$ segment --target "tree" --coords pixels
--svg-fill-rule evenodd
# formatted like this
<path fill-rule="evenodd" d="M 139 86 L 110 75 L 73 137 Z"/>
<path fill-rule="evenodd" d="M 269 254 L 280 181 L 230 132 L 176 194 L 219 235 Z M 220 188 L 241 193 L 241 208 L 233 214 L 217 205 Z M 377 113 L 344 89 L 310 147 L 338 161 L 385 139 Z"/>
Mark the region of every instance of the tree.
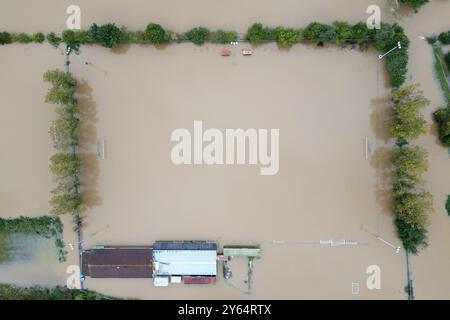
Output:
<path fill-rule="evenodd" d="M 342 46 L 347 43 L 351 43 L 356 42 L 356 39 L 354 39 L 353 30 L 353 28 L 349 23 L 340 21 L 334 21 L 333 25 L 336 31 L 337 37 L 336 41 L 337 45 Z"/>
<path fill-rule="evenodd" d="M 167 42 L 169 40 L 165 30 L 163 29 L 161 25 L 153 23 L 151 23 L 147 25 L 145 33 L 146 40 L 153 44 L 161 44 Z"/>
<path fill-rule="evenodd" d="M 64 30 L 62 34 L 62 41 L 70 48 L 76 51 L 78 51 L 80 46 L 80 43 L 79 43 L 74 30 Z"/>
<path fill-rule="evenodd" d="M 43 33 L 39 32 L 38 33 L 34 33 L 31 37 L 33 41 L 33 42 L 40 43 L 44 42 L 45 40 L 45 35 Z"/>
<path fill-rule="evenodd" d="M 405 144 L 408 140 L 417 138 L 426 133 L 427 129 L 426 122 L 420 112 L 421 109 L 427 106 L 430 102 L 423 96 L 423 92 L 419 88 L 419 84 L 412 84 L 398 90 L 391 95 L 391 100 L 393 104 L 392 111 L 388 121 L 391 133 L 396 139 L 398 144 Z"/>
<path fill-rule="evenodd" d="M 418 146 L 404 146 L 401 148 L 399 148 L 394 151 L 392 157 L 392 163 L 394 170 L 395 179 L 403 181 L 407 181 L 413 184 L 419 183 L 419 176 L 423 174 L 428 169 L 427 152 L 422 148 Z"/>
<path fill-rule="evenodd" d="M 404 3 L 412 7 L 413 8 L 417 11 L 417 9 L 429 2 L 429 0 L 400 0 L 400 2 Z"/>
<path fill-rule="evenodd" d="M 373 31 L 373 43 L 375 48 L 382 53 L 385 53 L 397 46 L 401 43 L 401 49 L 397 49 L 386 57 L 387 61 L 387 68 L 391 77 L 391 85 L 395 88 L 400 87 L 404 82 L 406 78 L 408 59 L 407 50 L 409 46 L 409 40 L 402 27 L 395 23 L 391 25 L 385 23 L 381 23 L 381 28 Z"/>
<path fill-rule="evenodd" d="M 50 170 L 52 174 L 60 178 L 64 178 L 70 176 L 76 176 L 80 174 L 80 160 L 78 156 L 66 153 L 57 153 L 50 158 L 51 163 L 50 166 Z"/>
<path fill-rule="evenodd" d="M 446 210 L 449 216 L 450 216 L 450 195 L 448 195 L 447 198 L 445 205 Z"/>
<path fill-rule="evenodd" d="M 403 244 L 404 249 L 408 252 L 415 254 L 417 254 L 421 248 L 428 246 L 427 239 L 427 231 L 425 228 L 421 228 L 417 226 L 411 225 L 399 218 L 395 218 L 395 223 L 399 237 Z"/>
<path fill-rule="evenodd" d="M 355 24 L 352 29 L 352 37 L 360 46 L 367 47 L 370 41 L 374 41 L 373 40 L 375 33 L 374 29 L 368 29 L 367 24 L 364 22 L 360 22 L 356 24 Z"/>
<path fill-rule="evenodd" d="M 77 83 L 76 79 L 75 78 L 71 76 L 71 74 L 55 69 L 57 70 L 49 70 L 45 72 L 43 78 L 45 82 L 49 82 L 55 87 L 59 88 L 72 89 L 76 87 Z"/>
<path fill-rule="evenodd" d="M 397 218 L 399 218 L 406 223 L 413 226 L 421 228 L 425 228 L 428 224 L 428 211 L 430 211 L 432 207 L 432 198 L 430 193 L 424 191 L 416 193 L 412 192 L 403 194 L 394 198 L 394 211 Z"/>
<path fill-rule="evenodd" d="M 213 42 L 222 43 L 228 43 L 232 42 L 237 41 L 238 36 L 236 32 L 235 31 L 231 31 L 217 30 L 217 31 L 211 34 L 211 39 Z"/>
<path fill-rule="evenodd" d="M 392 87 L 397 88 L 401 86 L 406 80 L 407 68 L 408 60 L 409 58 L 406 50 L 397 51 L 391 53 L 386 57 L 387 61 L 387 69 L 390 75 Z"/>
<path fill-rule="evenodd" d="M 297 43 L 303 39 L 303 30 L 299 29 L 300 30 L 296 30 L 289 28 L 284 28 L 280 26 L 276 28 L 277 36 L 277 41 L 280 46 L 284 48 L 288 48 L 292 47 L 293 44 Z"/>
<path fill-rule="evenodd" d="M 85 31 L 79 30 L 74 32 L 74 38 L 76 43 L 81 44 L 92 44 L 94 41 L 92 34 L 88 31 Z"/>
<path fill-rule="evenodd" d="M 55 47 L 58 47 L 62 40 L 63 39 L 59 37 L 54 33 L 52 32 L 48 34 L 47 35 L 46 37 L 48 42 Z"/>
<path fill-rule="evenodd" d="M 82 209 L 82 205 L 81 196 L 73 191 L 69 190 L 65 190 L 64 191 L 56 189 L 52 191 L 53 195 L 49 202 L 51 206 L 50 213 L 56 215 L 60 215 L 68 213 L 71 214 L 76 214 Z"/>
<path fill-rule="evenodd" d="M 336 28 L 335 30 L 334 26 L 323 24 L 316 22 L 314 22 L 309 24 L 305 30 L 304 35 L 305 39 L 317 44 L 322 45 L 326 43 L 336 41 L 337 37 Z"/>
<path fill-rule="evenodd" d="M 65 150 L 69 148 L 78 144 L 79 140 L 79 120 L 75 118 L 58 118 L 52 122 L 52 124 L 49 130 L 49 133 L 54 143 L 54 147 L 59 150 Z"/>
<path fill-rule="evenodd" d="M 206 42 L 210 33 L 209 30 L 203 27 L 197 27 L 188 31 L 186 34 L 187 39 L 197 45 L 201 45 Z"/>
<path fill-rule="evenodd" d="M 95 23 L 90 27 L 89 31 L 91 34 L 94 43 L 98 43 L 105 47 L 109 48 L 113 48 L 117 46 L 122 40 L 122 30 L 115 25 L 114 23 L 110 23 L 99 26 Z"/>
<path fill-rule="evenodd" d="M 446 31 L 448 32 L 443 32 L 439 34 L 438 38 L 441 43 L 445 45 L 446 45 L 450 44 L 450 31 Z"/>
<path fill-rule="evenodd" d="M 275 41 L 277 38 L 277 34 L 276 30 L 271 28 L 265 27 L 260 23 L 254 23 L 253 25 L 248 28 L 246 35 L 246 39 L 252 44 L 261 44 L 270 41 Z"/>
<path fill-rule="evenodd" d="M 33 39 L 28 35 L 24 33 L 19 33 L 21 34 L 15 34 L 13 37 L 13 42 L 25 43 L 29 43 L 33 41 Z"/>
<path fill-rule="evenodd" d="M 12 37 L 10 33 L 6 32 L 0 32 L 0 45 L 8 44 L 12 43 Z"/>
<path fill-rule="evenodd" d="M 433 113 L 433 118 L 436 123 L 437 123 L 439 135 L 439 138 L 442 144 L 447 147 L 450 147 L 450 106 L 443 108 L 439 109 Z"/>
<path fill-rule="evenodd" d="M 381 52 L 386 52 L 396 46 L 400 42 L 403 49 L 407 49 L 409 46 L 409 40 L 404 32 L 403 28 L 396 23 L 392 24 L 381 23 L 380 29 L 375 29 L 374 38 L 374 47 Z"/>

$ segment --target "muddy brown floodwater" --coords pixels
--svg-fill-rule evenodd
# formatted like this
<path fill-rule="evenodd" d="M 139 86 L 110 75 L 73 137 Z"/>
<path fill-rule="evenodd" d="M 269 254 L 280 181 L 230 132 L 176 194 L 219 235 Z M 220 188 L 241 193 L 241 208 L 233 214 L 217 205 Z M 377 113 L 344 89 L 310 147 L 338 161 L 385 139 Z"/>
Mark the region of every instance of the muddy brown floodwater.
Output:
<path fill-rule="evenodd" d="M 155 288 L 150 280 L 87 279 L 86 287 L 111 295 L 156 299 L 214 298 L 233 299 L 274 298 L 405 299 L 406 265 L 404 251 L 396 255 L 394 250 L 376 239 L 376 235 L 399 245 L 389 209 L 389 192 L 384 170 L 388 162 L 390 144 L 384 129 L 385 99 L 389 92 L 384 65 L 378 62 L 375 51 L 362 52 L 331 48 L 320 49 L 299 45 L 286 53 L 272 44 L 255 48 L 253 57 L 242 57 L 239 53 L 245 45 L 239 44 L 228 59 L 218 56 L 224 46 L 181 44 L 159 49 L 149 46 L 130 46 L 111 51 L 98 47 L 83 47 L 81 56 L 72 58 L 71 71 L 80 81 L 80 101 L 84 110 L 83 133 L 84 169 L 84 195 L 89 205 L 86 213 L 84 235 L 86 249 L 98 245 L 149 245 L 156 240 L 199 239 L 215 240 L 222 244 L 261 243 L 263 257 L 255 262 L 252 293 L 247 295 L 225 284 L 220 276 L 217 285 L 204 287 L 172 285 L 167 288 Z M 52 184 L 47 160 L 53 152 L 47 132 L 53 108 L 42 102 L 47 87 L 41 80 L 44 70 L 64 66 L 61 52 L 46 45 L 13 45 L 0 48 L 2 94 L 0 100 L 2 111 L 1 123 L 0 216 L 43 214 L 48 211 L 47 201 Z M 365 20 L 367 5 L 380 4 L 384 20 L 394 20 L 384 1 L 276 1 L 199 1 L 195 2 L 155 1 L 107 1 L 77 1 L 82 9 L 82 26 L 112 21 L 139 29 L 152 20 L 179 32 L 196 25 L 243 31 L 256 20 L 271 25 L 303 26 L 312 21 L 331 22 L 338 19 L 353 22 Z M 176 166 L 170 161 L 171 133 L 176 128 L 192 128 L 194 120 L 202 120 L 206 128 L 280 128 L 280 172 L 274 176 L 260 176 L 257 166 Z M 437 142 L 434 131 L 418 142 L 430 152 L 430 170 L 426 177 L 435 202 L 430 231 L 430 247 L 413 259 L 416 298 L 449 298 L 450 282 L 446 272 L 450 267 L 450 255 L 447 248 L 450 238 L 450 223 L 442 204 L 450 188 L 448 153 Z M 435 1 L 416 15 L 402 11 L 399 22 L 406 27 L 411 40 L 410 82 L 420 82 L 432 104 L 425 112 L 427 118 L 443 101 L 433 76 L 431 49 L 419 36 L 448 29 L 449 2 Z M 35 4 L 24 1 L 5 1 L 0 17 L 0 29 L 15 31 L 61 31 L 65 24 L 65 8 L 72 2 L 45 0 Z M 382 270 L 381 290 L 368 290 L 366 268 L 377 264 Z M 328 247 L 305 243 L 331 238 L 353 240 L 364 243 L 358 246 Z M 69 252 L 69 259 L 54 276 L 54 282 L 65 283 L 64 266 L 77 261 L 77 252 Z M 106 140 L 106 158 L 100 161 L 94 154 L 97 139 Z M 69 217 L 65 217 L 65 237 L 73 242 Z M 364 144 L 367 136 L 373 155 L 365 160 Z M 352 282 L 360 282 L 360 295 L 352 295 Z M 286 240 L 287 244 L 272 244 L 272 240 Z"/>

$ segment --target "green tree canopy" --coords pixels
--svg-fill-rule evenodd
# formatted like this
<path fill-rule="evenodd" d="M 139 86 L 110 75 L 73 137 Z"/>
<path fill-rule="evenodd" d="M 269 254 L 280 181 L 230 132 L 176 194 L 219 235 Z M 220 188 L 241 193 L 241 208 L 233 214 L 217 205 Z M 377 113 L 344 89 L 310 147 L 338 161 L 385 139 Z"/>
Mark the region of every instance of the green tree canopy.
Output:
<path fill-rule="evenodd" d="M 211 39 L 213 42 L 222 43 L 228 43 L 236 41 L 238 37 L 237 32 L 233 31 L 230 31 L 218 30 L 211 34 Z"/>
<path fill-rule="evenodd" d="M 334 27 L 337 35 L 336 40 L 337 45 L 342 46 L 346 43 L 349 42 L 353 42 L 354 38 L 353 32 L 353 28 L 349 23 L 341 21 L 335 21 L 333 24 Z"/>
<path fill-rule="evenodd" d="M 51 32 L 49 33 L 48 33 L 46 37 L 48 42 L 55 47 L 58 47 L 62 40 L 62 38 L 58 37 L 55 33 Z"/>
<path fill-rule="evenodd" d="M 161 44 L 169 41 L 168 35 L 161 25 L 153 23 L 151 23 L 147 25 L 145 32 L 145 36 L 147 40 L 148 41 L 153 44 Z"/>
<path fill-rule="evenodd" d="M 407 224 L 421 228 L 425 228 L 428 224 L 428 213 L 432 207 L 432 198 L 430 193 L 426 192 L 418 192 L 416 193 L 406 193 L 399 196 L 395 198 L 394 203 L 394 211 L 397 218 L 399 218 Z"/>
<path fill-rule="evenodd" d="M 404 181 L 409 181 L 415 184 L 419 182 L 418 177 L 428 170 L 427 152 L 422 148 L 418 146 L 403 146 L 402 148 L 398 148 L 393 152 L 392 161 L 393 166 L 395 171 L 395 178 Z"/>
<path fill-rule="evenodd" d="M 336 30 L 334 26 L 320 23 L 314 22 L 308 25 L 305 29 L 304 34 L 304 38 L 314 43 L 322 44 L 330 42 L 333 42 L 337 40 L 337 34 Z"/>
<path fill-rule="evenodd" d="M 277 41 L 280 46 L 284 48 L 290 48 L 295 44 L 299 42 L 303 39 L 303 30 L 301 29 L 284 28 L 280 26 L 276 28 L 277 36 Z"/>
<path fill-rule="evenodd" d="M 262 23 L 254 23 L 253 25 L 249 27 L 246 34 L 246 38 L 250 43 L 255 44 L 261 44 L 265 42 L 271 41 L 275 41 L 277 38 L 277 34 L 276 30 L 268 27 L 263 27 Z"/>
<path fill-rule="evenodd" d="M 0 45 L 8 44 L 12 43 L 12 39 L 13 41 L 11 34 L 7 32 L 0 32 Z"/>
<path fill-rule="evenodd" d="M 43 33 L 39 32 L 38 33 L 34 33 L 31 37 L 32 37 L 33 42 L 40 43 L 44 42 L 45 40 L 45 35 Z"/>
<path fill-rule="evenodd" d="M 207 40 L 210 34 L 209 30 L 203 27 L 197 27 L 188 31 L 186 34 L 187 39 L 197 45 L 200 45 L 204 44 Z"/>
<path fill-rule="evenodd" d="M 65 192 L 56 193 L 56 188 L 53 192 L 54 194 L 51 198 L 49 202 L 51 206 L 50 213 L 55 215 L 70 214 L 77 214 L 82 208 L 82 203 L 80 195 L 73 192 L 68 192 L 68 190 L 64 190 Z"/>
<path fill-rule="evenodd" d="M 396 46 L 399 41 L 403 49 L 403 50 L 409 48 L 409 40 L 404 31 L 402 27 L 395 23 L 391 24 L 381 23 L 380 29 L 376 29 L 374 33 L 374 47 L 382 53 L 386 52 Z"/>
<path fill-rule="evenodd" d="M 60 177 L 64 177 L 76 175 L 80 175 L 80 160 L 78 156 L 66 153 L 57 153 L 50 158 L 51 163 L 50 166 L 50 171 L 56 176 Z"/>
<path fill-rule="evenodd" d="M 433 113 L 433 118 L 435 122 L 436 122 L 438 126 L 439 138 L 442 144 L 447 147 L 450 147 L 450 106 L 443 108 L 439 109 Z"/>
<path fill-rule="evenodd" d="M 109 48 L 113 48 L 120 44 L 122 40 L 122 30 L 113 23 L 110 23 L 99 26 L 95 23 L 90 27 L 89 32 L 91 33 L 93 41 L 100 44 L 105 47 Z"/>
<path fill-rule="evenodd" d="M 76 51 L 78 51 L 80 46 L 80 44 L 77 39 L 75 31 L 71 30 L 64 30 L 62 34 L 62 41 L 70 48 Z"/>
<path fill-rule="evenodd" d="M 442 44 L 446 45 L 450 44 L 450 29 L 449 31 L 443 32 L 439 34 L 438 38 L 439 40 Z"/>
<path fill-rule="evenodd" d="M 407 223 L 403 220 L 399 218 L 395 218 L 395 224 L 397 228 L 398 235 L 402 242 L 405 250 L 414 254 L 417 254 L 421 248 L 428 246 L 427 237 L 427 229 L 423 228 L 413 225 Z"/>
<path fill-rule="evenodd" d="M 410 6 L 415 9 L 417 9 L 429 2 L 429 0 L 400 0 L 400 2 L 404 3 Z"/>
<path fill-rule="evenodd" d="M 397 140 L 398 144 L 403 144 L 409 140 L 417 138 L 426 133 L 427 129 L 426 122 L 420 112 L 422 108 L 426 107 L 430 102 L 423 96 L 423 92 L 419 88 L 419 84 L 413 84 L 402 88 L 395 92 L 391 96 L 391 100 L 393 104 L 392 111 L 388 121 L 391 133 Z"/>

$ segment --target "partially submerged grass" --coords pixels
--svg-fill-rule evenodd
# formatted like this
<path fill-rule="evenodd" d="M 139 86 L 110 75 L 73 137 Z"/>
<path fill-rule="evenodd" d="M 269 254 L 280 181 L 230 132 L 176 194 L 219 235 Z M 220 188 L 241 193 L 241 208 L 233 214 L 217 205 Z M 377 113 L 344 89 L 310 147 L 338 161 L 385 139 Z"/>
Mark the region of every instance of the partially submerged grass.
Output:
<path fill-rule="evenodd" d="M 49 239 L 54 238 L 55 240 L 55 246 L 57 247 L 59 254 L 59 261 L 62 262 L 66 261 L 66 250 L 64 250 L 65 245 L 62 239 L 63 226 L 59 218 L 60 217 L 42 216 L 34 218 L 27 217 L 23 217 L 12 219 L 6 219 L 0 218 L 0 261 L 7 261 L 10 255 L 11 248 L 7 242 L 7 237 L 12 234 L 23 233 L 21 234 L 36 235 Z"/>
<path fill-rule="evenodd" d="M 8 242 L 8 238 L 6 233 L 2 232 L 0 232 L 0 263 L 4 262 L 9 260 L 11 248 L 9 243 Z"/>

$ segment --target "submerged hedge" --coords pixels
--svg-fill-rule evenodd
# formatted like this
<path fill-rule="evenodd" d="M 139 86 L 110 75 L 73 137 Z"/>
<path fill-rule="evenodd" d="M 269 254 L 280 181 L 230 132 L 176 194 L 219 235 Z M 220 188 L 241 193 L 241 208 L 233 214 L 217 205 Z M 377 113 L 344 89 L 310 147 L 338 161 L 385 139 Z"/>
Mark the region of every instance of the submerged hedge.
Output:
<path fill-rule="evenodd" d="M 103 295 L 96 292 L 95 291 L 85 290 L 68 289 L 67 287 L 61 287 L 59 286 L 50 288 L 38 286 L 26 287 L 21 287 L 5 284 L 0 284 L 0 300 L 117 300 L 117 298 Z"/>
<path fill-rule="evenodd" d="M 45 40 L 54 46 L 64 43 L 74 50 L 78 50 L 81 45 L 87 45 L 98 44 L 107 48 L 113 48 L 124 43 L 160 45 L 175 42 L 189 41 L 197 45 L 202 45 L 207 42 L 214 43 L 230 43 L 238 40 L 247 41 L 254 45 L 276 41 L 281 48 L 289 48 L 298 43 L 309 43 L 321 46 L 331 44 L 343 47 L 350 46 L 359 48 L 363 50 L 372 45 L 380 52 L 384 53 L 396 46 L 401 41 L 402 49 L 394 51 L 386 57 L 388 70 L 391 76 L 392 87 L 399 87 L 404 83 L 407 71 L 409 41 L 402 27 L 397 24 L 390 24 L 382 23 L 381 29 L 369 29 L 364 21 L 354 25 L 341 21 L 337 21 L 331 24 L 324 24 L 317 22 L 312 22 L 304 28 L 292 28 L 280 26 L 273 28 L 256 23 L 249 27 L 244 37 L 239 37 L 237 32 L 229 30 L 219 30 L 213 31 L 201 26 L 196 27 L 184 33 L 178 33 L 165 29 L 159 24 L 151 23 L 142 31 L 131 31 L 124 27 L 117 26 L 113 23 L 98 25 L 94 23 L 88 30 L 65 30 L 60 37 L 52 32 L 44 36 L 41 32 L 32 35 L 20 34 L 12 34 L 5 32 L 0 32 L 0 44 L 8 44 L 16 42 L 28 43 L 33 42 L 41 43 Z"/>
<path fill-rule="evenodd" d="M 65 246 L 63 240 L 63 225 L 59 217 L 47 216 L 43 216 L 39 217 L 22 217 L 11 219 L 0 218 L 0 233 L 6 236 L 16 233 L 41 236 L 48 239 L 55 238 L 55 246 L 57 247 L 59 254 L 59 261 L 62 262 L 66 261 L 66 256 L 67 252 L 64 248 Z M 7 260 L 6 256 L 5 260 Z"/>

